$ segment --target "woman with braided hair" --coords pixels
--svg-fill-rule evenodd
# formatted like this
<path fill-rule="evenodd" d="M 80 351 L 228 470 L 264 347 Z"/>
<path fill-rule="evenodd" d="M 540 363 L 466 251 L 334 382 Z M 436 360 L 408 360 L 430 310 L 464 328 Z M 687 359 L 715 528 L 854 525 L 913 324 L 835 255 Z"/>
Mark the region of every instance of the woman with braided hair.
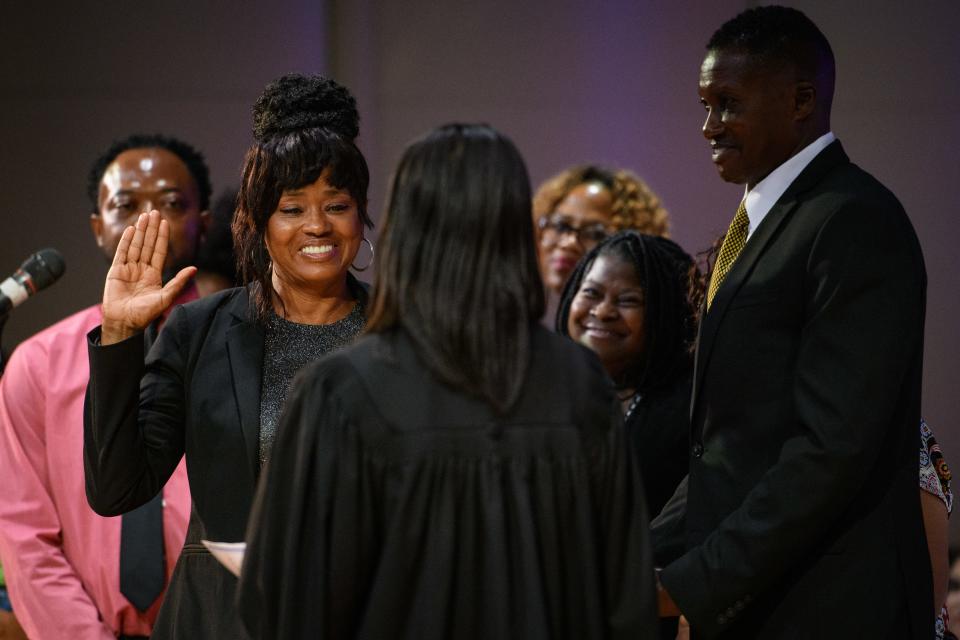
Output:
<path fill-rule="evenodd" d="M 87 393 L 84 454 L 87 496 L 92 508 L 103 516 L 120 515 L 152 500 L 185 454 L 193 507 L 185 543 L 153 632 L 153 638 L 245 638 L 235 600 L 236 578 L 207 552 L 200 540 L 242 541 L 257 479 L 270 454 L 285 397 L 292 378 L 303 365 L 351 341 L 364 325 L 367 294 L 350 272 L 364 239 L 364 227 L 372 226 L 366 210 L 369 177 L 366 162 L 353 142 L 358 133 L 358 115 L 353 97 L 345 88 L 326 78 L 288 75 L 269 85 L 254 107 L 254 144 L 247 153 L 233 226 L 240 275 L 246 284 L 174 309 L 144 363 L 143 328 L 164 312 L 196 269 L 187 266 L 164 286 L 159 278 L 170 230 L 155 211 L 144 214 L 124 232 L 105 285 L 102 326 L 90 333 L 91 376 Z"/>
<path fill-rule="evenodd" d="M 695 331 L 689 289 L 692 260 L 677 244 L 665 238 L 626 231 L 613 236 L 590 251 L 574 270 L 563 291 L 555 329 L 594 351 L 619 390 L 627 438 L 639 461 L 651 517 L 658 514 L 687 472 L 688 411 L 692 364 L 691 347 Z"/>

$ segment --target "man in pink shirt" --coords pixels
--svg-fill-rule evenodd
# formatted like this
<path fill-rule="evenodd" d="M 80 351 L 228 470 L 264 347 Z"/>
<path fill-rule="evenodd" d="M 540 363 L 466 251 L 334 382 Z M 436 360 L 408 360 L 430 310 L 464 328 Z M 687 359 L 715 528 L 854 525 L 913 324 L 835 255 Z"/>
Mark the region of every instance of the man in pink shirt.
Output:
<path fill-rule="evenodd" d="M 163 599 L 160 596 L 141 611 L 120 592 L 121 517 L 104 518 L 93 513 L 85 497 L 83 459 L 83 402 L 89 374 L 85 334 L 102 322 L 99 304 L 74 314 L 28 339 L 15 350 L 0 381 L 0 554 L 15 615 L 30 638 L 76 640 L 147 637 Z M 135 136 L 117 142 L 95 162 L 87 188 L 93 207 L 90 222 L 96 243 L 110 262 L 122 232 L 141 212 L 157 209 L 170 225 L 170 250 L 164 270 L 173 273 L 194 261 L 207 221 L 210 192 L 209 173 L 201 155 L 189 145 L 167 136 Z M 164 557 L 167 581 L 181 550 L 190 512 L 190 498 L 183 460 L 164 489 L 162 507 Z M 198 297 L 191 285 L 177 303 Z"/>

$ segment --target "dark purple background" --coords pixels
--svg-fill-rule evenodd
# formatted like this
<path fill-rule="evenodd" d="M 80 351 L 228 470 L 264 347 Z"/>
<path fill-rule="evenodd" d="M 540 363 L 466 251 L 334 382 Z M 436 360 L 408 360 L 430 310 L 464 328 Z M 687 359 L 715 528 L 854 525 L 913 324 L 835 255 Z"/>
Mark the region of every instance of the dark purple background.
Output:
<path fill-rule="evenodd" d="M 691 252 L 705 248 L 726 225 L 742 192 L 717 178 L 700 132 L 703 115 L 696 96 L 697 71 L 706 39 L 724 21 L 753 2 L 711 1 L 528 2 L 508 1 L 403 2 L 283 0 L 271 3 L 123 2 L 108 0 L 90 8 L 74 2 L 67 11 L 8 2 L 0 29 L 0 275 L 12 272 L 31 251 L 50 245 L 64 252 L 69 269 L 61 282 L 15 311 L 3 337 L 7 346 L 99 298 L 105 269 L 89 231 L 85 184 L 87 170 L 97 152 L 114 139 L 137 129 L 178 135 L 201 147 L 210 161 L 215 190 L 237 183 L 241 157 L 250 139 L 250 106 L 267 81 L 286 71 L 327 72 L 351 87 L 359 98 L 362 118 L 361 143 L 372 169 L 371 211 L 378 216 L 390 171 L 406 142 L 429 128 L 451 120 L 484 120 L 510 134 L 526 156 L 534 183 L 575 162 L 597 161 L 631 168 L 647 179 L 671 211 L 674 237 Z M 923 244 L 929 277 L 924 412 L 954 464 L 960 469 L 960 395 L 953 370 L 960 359 L 956 206 L 951 192 L 960 181 L 960 126 L 957 122 L 960 3 L 948 1 L 846 3 L 815 0 L 793 3 L 817 21 L 834 46 L 839 66 L 833 128 L 855 161 L 886 183 L 904 202 Z"/>

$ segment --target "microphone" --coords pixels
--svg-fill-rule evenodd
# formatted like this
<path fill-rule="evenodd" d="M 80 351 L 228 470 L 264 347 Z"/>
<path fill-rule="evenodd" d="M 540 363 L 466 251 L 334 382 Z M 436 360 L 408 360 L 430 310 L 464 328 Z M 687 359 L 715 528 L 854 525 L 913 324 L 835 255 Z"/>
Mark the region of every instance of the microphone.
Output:
<path fill-rule="evenodd" d="M 6 316 L 10 310 L 22 303 L 29 297 L 48 287 L 63 275 L 65 268 L 65 262 L 60 252 L 52 248 L 47 248 L 39 251 L 30 256 L 13 275 L 0 283 L 0 316 Z"/>

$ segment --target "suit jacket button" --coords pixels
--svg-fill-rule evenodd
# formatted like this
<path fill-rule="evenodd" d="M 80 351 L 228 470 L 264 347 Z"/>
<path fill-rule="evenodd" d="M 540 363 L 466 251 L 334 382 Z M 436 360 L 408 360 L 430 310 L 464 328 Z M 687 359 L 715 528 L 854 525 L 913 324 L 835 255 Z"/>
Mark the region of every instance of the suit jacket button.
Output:
<path fill-rule="evenodd" d="M 703 454 L 704 450 L 702 443 L 697 442 L 692 445 L 691 449 L 691 453 L 693 457 L 697 458 L 701 458 Z"/>
<path fill-rule="evenodd" d="M 718 624 L 722 625 L 726 624 L 727 620 L 726 616 L 722 614 L 718 615 L 717 620 Z"/>

